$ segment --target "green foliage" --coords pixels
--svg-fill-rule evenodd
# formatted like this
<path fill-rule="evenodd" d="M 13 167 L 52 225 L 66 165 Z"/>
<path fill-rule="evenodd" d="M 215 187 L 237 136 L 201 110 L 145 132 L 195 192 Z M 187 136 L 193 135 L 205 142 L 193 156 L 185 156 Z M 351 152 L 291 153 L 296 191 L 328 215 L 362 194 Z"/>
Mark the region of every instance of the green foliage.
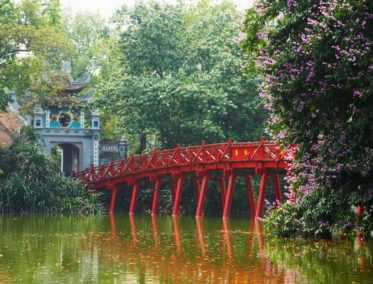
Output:
<path fill-rule="evenodd" d="M 294 204 L 290 204 L 288 202 L 277 208 L 272 209 L 268 215 L 264 220 L 264 227 L 268 233 L 283 237 L 286 237 L 298 234 L 300 234 L 301 227 L 301 223 L 300 219 L 301 215 L 300 212 L 299 207 Z"/>
<path fill-rule="evenodd" d="M 15 91 L 19 98 L 27 92 L 35 97 L 40 98 L 48 96 L 45 92 L 47 85 L 41 76 L 49 70 L 60 67 L 61 61 L 65 53 L 69 51 L 69 43 L 66 39 L 62 31 L 62 24 L 59 17 L 59 1 L 47 1 L 43 4 L 41 0 L 25 0 L 16 2 L 7 0 L 0 0 L 0 110 L 4 110 L 10 98 L 9 94 L 11 90 Z"/>
<path fill-rule="evenodd" d="M 273 137 L 280 139 L 285 143 L 299 143 L 301 150 L 298 161 L 292 167 L 289 179 L 294 190 L 297 190 L 303 233 L 309 235 L 329 235 L 334 230 L 350 230 L 351 226 L 357 228 L 357 223 L 353 212 L 356 205 L 361 204 L 370 212 L 373 199 L 373 140 L 370 134 L 373 130 L 372 121 L 373 90 L 372 86 L 373 70 L 372 66 L 373 50 L 373 18 L 371 1 L 315 1 L 294 0 L 290 1 L 258 1 L 255 7 L 248 12 L 246 23 L 247 39 L 244 45 L 248 53 L 249 66 L 255 64 L 264 76 L 260 94 L 264 99 L 266 108 L 270 111 L 270 131 Z M 364 223 L 369 221 L 363 218 L 361 227 L 366 228 L 372 226 Z M 365 234 L 370 235 L 369 229 Z"/>
<path fill-rule="evenodd" d="M 149 4 L 142 3 L 135 5 L 133 9 L 129 10 L 125 8 L 117 13 L 117 21 L 122 25 L 127 25 L 124 31 L 120 33 L 119 46 L 122 51 L 122 60 L 129 73 L 133 75 L 152 74 L 154 71 L 158 77 L 163 78 L 179 68 L 181 64 L 182 52 L 180 48 L 180 43 L 184 27 L 181 8 L 170 5 L 163 5 L 155 1 L 150 1 Z"/>
<path fill-rule="evenodd" d="M 373 202 L 372 202 L 367 206 L 365 206 L 365 209 L 362 215 L 361 220 L 357 225 L 358 230 L 364 233 L 366 238 L 373 238 Z"/>
<path fill-rule="evenodd" d="M 0 207 L 2 213 L 68 213 L 89 214 L 100 213 L 103 209 L 96 196 L 90 194 L 82 183 L 60 175 L 57 160 L 53 157 L 49 156 L 42 152 L 38 146 L 36 137 L 30 128 L 24 128 L 15 143 L 8 148 L 0 149 Z"/>
<path fill-rule="evenodd" d="M 166 148 L 173 147 L 178 143 L 185 144 L 196 144 L 204 140 L 211 142 L 226 141 L 230 136 L 237 140 L 256 140 L 261 135 L 266 114 L 263 110 L 261 102 L 257 95 L 259 79 L 253 77 L 248 79 L 243 72 L 244 55 L 238 41 L 240 30 L 238 24 L 239 15 L 229 3 L 213 5 L 207 1 L 202 1 L 195 6 L 187 7 L 180 5 L 167 5 L 152 1 L 148 3 L 138 3 L 131 9 L 125 8 L 118 12 L 114 19 L 117 28 L 112 37 L 118 36 L 117 45 L 112 46 L 112 53 L 110 58 L 111 68 L 103 77 L 95 98 L 95 105 L 103 112 L 103 116 L 114 115 L 115 120 L 119 119 L 119 131 L 144 138 L 147 134 L 156 134 L 162 146 Z"/>
<path fill-rule="evenodd" d="M 70 54 L 69 60 L 71 64 L 73 78 L 78 79 L 86 73 L 90 73 L 92 75 L 100 69 L 101 65 L 106 63 L 102 62 L 102 61 L 107 51 L 99 48 L 105 41 L 107 37 L 107 29 L 106 24 L 99 14 L 77 14 L 72 16 L 68 15 L 64 18 L 67 26 L 67 36 L 72 43 L 73 47 Z M 103 48 L 109 48 L 105 44 Z"/>

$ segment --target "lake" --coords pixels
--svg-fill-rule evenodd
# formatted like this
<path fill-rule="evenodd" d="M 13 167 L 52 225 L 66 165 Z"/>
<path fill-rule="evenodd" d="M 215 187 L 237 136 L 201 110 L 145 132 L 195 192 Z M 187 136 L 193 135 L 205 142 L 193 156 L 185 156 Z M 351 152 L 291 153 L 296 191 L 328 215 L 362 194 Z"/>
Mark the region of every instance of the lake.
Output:
<path fill-rule="evenodd" d="M 284 239 L 266 236 L 259 225 L 242 218 L 233 218 L 224 222 L 221 218 L 209 218 L 197 219 L 193 217 L 173 218 L 169 216 L 161 216 L 154 218 L 148 215 L 132 216 L 118 214 L 114 216 L 76 217 L 56 217 L 38 216 L 16 217 L 12 216 L 0 217 L 0 284 L 13 283 L 373 283 L 373 244 L 354 240 L 326 240 Z"/>

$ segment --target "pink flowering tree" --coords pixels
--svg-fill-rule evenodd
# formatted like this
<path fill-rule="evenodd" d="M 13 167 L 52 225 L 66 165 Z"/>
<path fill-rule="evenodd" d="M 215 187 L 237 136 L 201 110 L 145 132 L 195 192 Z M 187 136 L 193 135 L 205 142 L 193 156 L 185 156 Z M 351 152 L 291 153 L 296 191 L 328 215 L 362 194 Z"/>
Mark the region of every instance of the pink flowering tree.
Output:
<path fill-rule="evenodd" d="M 322 1 L 316 0 L 259 0 L 255 8 L 248 11 L 246 23 L 247 38 L 244 44 L 248 57 L 248 69 L 261 72 L 264 78 L 260 94 L 271 114 L 271 119 L 268 131 L 274 137 L 286 143 L 296 143 L 300 145 L 301 152 L 288 177 L 291 189 L 296 191 L 297 222 L 296 231 L 308 234 L 327 235 L 334 230 L 347 230 L 359 226 L 368 233 L 372 230 L 373 216 L 372 202 L 373 188 L 373 1 L 363 0 L 359 1 L 349 0 Z M 354 211 L 356 205 L 364 205 L 365 212 L 358 223 Z"/>

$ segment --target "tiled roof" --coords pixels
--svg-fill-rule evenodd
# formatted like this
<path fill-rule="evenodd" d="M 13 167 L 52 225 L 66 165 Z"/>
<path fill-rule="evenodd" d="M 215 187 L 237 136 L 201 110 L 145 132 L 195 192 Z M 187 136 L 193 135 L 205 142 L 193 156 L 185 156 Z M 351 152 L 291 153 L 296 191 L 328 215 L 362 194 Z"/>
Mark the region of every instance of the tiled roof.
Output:
<path fill-rule="evenodd" d="M 19 131 L 23 124 L 23 121 L 19 118 L 17 114 L 11 111 L 9 111 L 5 113 L 0 113 L 0 147 L 4 147 L 10 145 L 13 141 L 13 135 L 14 133 Z"/>

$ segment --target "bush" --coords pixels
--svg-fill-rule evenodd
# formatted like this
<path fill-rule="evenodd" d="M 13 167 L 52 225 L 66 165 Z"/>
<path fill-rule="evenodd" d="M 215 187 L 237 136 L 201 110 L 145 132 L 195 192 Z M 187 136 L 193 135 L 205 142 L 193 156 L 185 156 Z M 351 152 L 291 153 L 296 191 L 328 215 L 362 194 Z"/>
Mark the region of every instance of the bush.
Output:
<path fill-rule="evenodd" d="M 263 75 L 263 82 L 260 95 L 265 100 L 265 106 L 270 112 L 269 130 L 273 137 L 281 140 L 284 144 L 297 143 L 300 148 L 297 162 L 293 164 L 288 176 L 291 185 L 298 195 L 298 203 L 304 235 L 329 236 L 334 230 L 345 231 L 361 228 L 367 236 L 371 234 L 372 218 L 365 214 L 358 225 L 354 211 L 355 205 L 362 205 L 371 213 L 373 190 L 373 123 L 373 64 L 373 1 L 320 1 L 292 0 L 286 1 L 260 0 L 247 12 L 246 27 L 247 38 L 244 45 L 247 52 L 249 67 L 255 65 Z"/>
<path fill-rule="evenodd" d="M 286 203 L 279 207 L 270 210 L 265 217 L 264 222 L 265 227 L 269 232 L 279 236 L 301 235 L 307 237 L 311 236 L 314 237 L 329 238 L 334 233 L 350 234 L 355 230 L 362 232 L 365 238 L 371 238 L 373 230 L 373 201 L 371 196 L 361 196 L 353 192 L 346 195 L 347 190 L 344 186 L 336 189 L 315 189 L 311 194 L 305 195 L 299 194 L 297 202 L 293 204 Z M 357 218 L 355 204 L 361 203 L 365 209 L 359 221 Z"/>
<path fill-rule="evenodd" d="M 55 157 L 46 155 L 37 145 L 37 138 L 34 133 L 29 127 L 25 127 L 21 131 L 15 143 L 8 148 L 4 149 L 0 149 L 0 209 L 2 213 L 64 213 L 93 214 L 102 212 L 103 208 L 96 196 L 89 194 L 84 185 L 79 181 L 74 181 L 67 177 L 61 176 L 59 169 L 58 161 Z"/>
<path fill-rule="evenodd" d="M 294 204 L 291 204 L 287 202 L 281 206 L 268 211 L 269 212 L 264 220 L 264 225 L 265 230 L 269 232 L 267 233 L 273 234 L 277 236 L 286 237 L 298 234 L 300 234 L 301 230 L 300 213 L 299 207 Z"/>

